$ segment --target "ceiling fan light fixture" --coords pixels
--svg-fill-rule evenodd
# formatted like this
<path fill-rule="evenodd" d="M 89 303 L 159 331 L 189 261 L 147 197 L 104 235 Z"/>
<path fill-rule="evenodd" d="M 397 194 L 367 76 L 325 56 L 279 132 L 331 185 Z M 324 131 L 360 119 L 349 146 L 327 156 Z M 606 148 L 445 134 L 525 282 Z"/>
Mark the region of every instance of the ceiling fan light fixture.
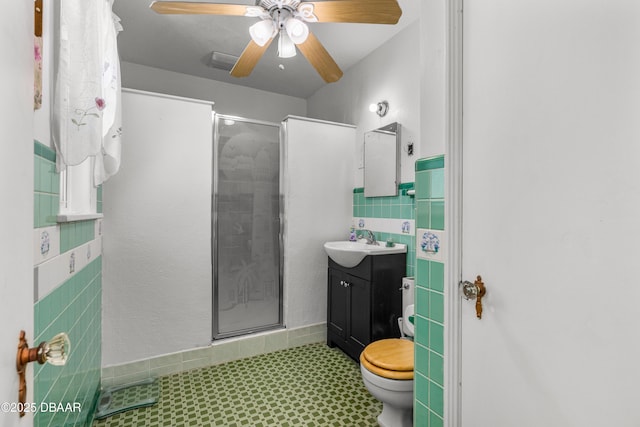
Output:
<path fill-rule="evenodd" d="M 296 56 L 296 48 L 293 40 L 288 36 L 286 31 L 281 30 L 278 42 L 278 56 L 281 58 L 290 58 Z"/>
<path fill-rule="evenodd" d="M 307 25 L 302 21 L 298 19 L 294 18 L 288 18 L 285 23 L 285 28 L 288 35 L 292 41 L 296 44 L 300 44 L 305 42 L 309 34 L 309 29 Z"/>
<path fill-rule="evenodd" d="M 252 39 L 258 46 L 262 47 L 275 35 L 276 31 L 275 25 L 271 19 L 264 19 L 251 26 L 249 29 L 250 35 Z"/>

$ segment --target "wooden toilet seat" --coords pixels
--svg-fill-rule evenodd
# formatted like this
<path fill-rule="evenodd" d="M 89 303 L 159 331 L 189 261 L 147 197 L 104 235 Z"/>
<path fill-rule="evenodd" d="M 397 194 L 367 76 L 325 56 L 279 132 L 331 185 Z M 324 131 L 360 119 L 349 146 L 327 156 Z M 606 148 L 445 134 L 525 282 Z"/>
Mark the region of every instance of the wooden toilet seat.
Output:
<path fill-rule="evenodd" d="M 414 378 L 414 343 L 409 340 L 393 338 L 376 341 L 366 346 L 360 356 L 360 362 L 366 369 L 375 374 L 382 377 L 395 380 L 410 380 Z"/>

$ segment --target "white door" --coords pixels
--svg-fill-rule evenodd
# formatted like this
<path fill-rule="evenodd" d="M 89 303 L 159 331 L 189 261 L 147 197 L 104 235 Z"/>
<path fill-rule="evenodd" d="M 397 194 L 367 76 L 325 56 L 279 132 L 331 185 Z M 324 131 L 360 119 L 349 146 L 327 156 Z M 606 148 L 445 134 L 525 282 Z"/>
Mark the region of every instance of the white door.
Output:
<path fill-rule="evenodd" d="M 32 413 L 21 419 L 11 404 L 17 402 L 19 383 L 15 364 L 20 330 L 26 330 L 28 343 L 33 346 L 33 303 L 33 276 L 34 154 L 33 131 L 33 26 L 33 5 L 28 2 L 5 3 L 0 18 L 3 34 L 0 38 L 0 51 L 3 57 L 3 65 L 0 69 L 0 92 L 3 96 L 0 102 L 0 133 L 2 137 L 0 160 L 0 195 L 1 199 L 0 226 L 0 427 L 27 427 L 33 424 Z M 33 365 L 27 367 L 27 402 L 33 402 Z"/>
<path fill-rule="evenodd" d="M 482 320 L 476 318 L 475 303 L 461 300 L 460 424 L 465 427 L 588 426 L 640 426 L 640 413 L 637 409 L 640 378 L 640 286 L 638 269 L 640 232 L 640 3 L 636 0 L 485 0 L 464 2 L 463 49 L 463 165 L 462 278 L 469 281 L 481 274 L 487 290 Z"/>

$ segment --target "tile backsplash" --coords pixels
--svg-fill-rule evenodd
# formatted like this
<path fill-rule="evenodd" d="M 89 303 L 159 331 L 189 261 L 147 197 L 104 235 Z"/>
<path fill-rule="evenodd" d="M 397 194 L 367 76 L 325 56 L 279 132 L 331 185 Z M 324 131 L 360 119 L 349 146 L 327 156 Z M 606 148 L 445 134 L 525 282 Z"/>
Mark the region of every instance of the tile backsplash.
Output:
<path fill-rule="evenodd" d="M 414 183 L 403 183 L 398 186 L 398 195 L 383 197 L 365 197 L 363 188 L 354 188 L 353 193 L 353 213 L 352 226 L 355 230 L 366 229 L 373 231 L 378 242 L 385 242 L 390 238 L 393 242 L 407 245 L 407 263 L 406 276 L 413 276 L 415 268 L 414 264 L 415 254 L 415 207 L 414 196 L 407 193 L 414 189 Z M 345 239 L 348 238 L 348 230 L 345 230 Z"/>

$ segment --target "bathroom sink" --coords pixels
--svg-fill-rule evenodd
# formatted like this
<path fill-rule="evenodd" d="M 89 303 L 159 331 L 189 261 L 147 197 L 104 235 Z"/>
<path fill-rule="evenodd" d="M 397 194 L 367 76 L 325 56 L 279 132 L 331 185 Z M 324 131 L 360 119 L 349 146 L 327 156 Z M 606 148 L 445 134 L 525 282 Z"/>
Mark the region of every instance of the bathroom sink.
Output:
<path fill-rule="evenodd" d="M 405 244 L 396 244 L 392 247 L 386 247 L 384 241 L 378 245 L 361 242 L 343 241 L 334 241 L 332 242 L 325 242 L 324 247 L 325 251 L 332 260 L 341 266 L 349 268 L 354 267 L 360 263 L 367 255 L 379 255 L 399 253 L 404 253 L 408 250 Z"/>

